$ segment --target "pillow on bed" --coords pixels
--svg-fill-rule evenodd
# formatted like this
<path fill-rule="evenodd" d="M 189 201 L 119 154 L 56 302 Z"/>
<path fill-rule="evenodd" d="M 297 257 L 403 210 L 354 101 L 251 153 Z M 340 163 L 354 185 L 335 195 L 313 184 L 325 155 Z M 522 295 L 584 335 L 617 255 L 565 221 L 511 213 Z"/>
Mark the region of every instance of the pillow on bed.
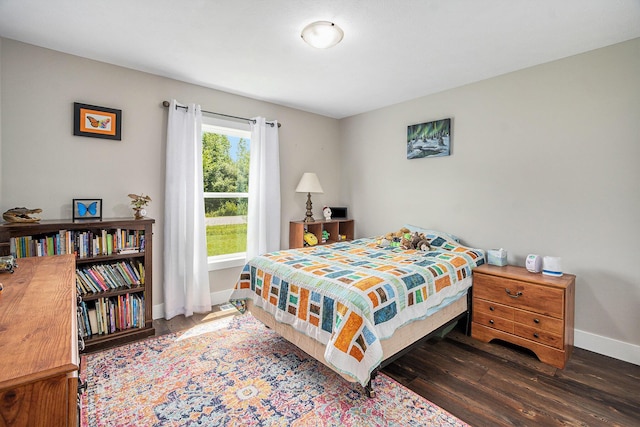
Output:
<path fill-rule="evenodd" d="M 415 232 L 424 233 L 427 238 L 431 240 L 435 240 L 438 236 L 446 240 L 451 240 L 460 243 L 460 238 L 454 235 L 448 233 L 420 227 L 408 224 L 406 224 L 402 226 L 410 230 L 411 234 Z"/>

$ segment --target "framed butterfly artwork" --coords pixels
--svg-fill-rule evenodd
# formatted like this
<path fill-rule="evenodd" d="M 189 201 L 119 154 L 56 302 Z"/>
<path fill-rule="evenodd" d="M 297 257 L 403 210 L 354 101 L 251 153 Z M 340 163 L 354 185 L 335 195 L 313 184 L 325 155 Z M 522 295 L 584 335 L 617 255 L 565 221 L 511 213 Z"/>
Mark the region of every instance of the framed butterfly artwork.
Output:
<path fill-rule="evenodd" d="M 121 110 L 79 103 L 74 103 L 74 135 L 117 140 L 121 140 L 122 114 Z"/>
<path fill-rule="evenodd" d="M 102 220 L 102 199 L 73 199 L 73 220 L 80 220 L 84 219 L 91 220 Z"/>

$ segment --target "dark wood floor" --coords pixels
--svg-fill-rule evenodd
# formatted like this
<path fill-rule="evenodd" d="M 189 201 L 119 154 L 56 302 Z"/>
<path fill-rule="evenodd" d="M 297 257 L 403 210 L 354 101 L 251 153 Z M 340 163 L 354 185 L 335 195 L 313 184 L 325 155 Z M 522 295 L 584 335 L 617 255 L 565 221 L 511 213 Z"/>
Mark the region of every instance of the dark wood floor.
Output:
<path fill-rule="evenodd" d="M 576 348 L 564 371 L 541 363 L 530 351 L 504 343 L 482 343 L 455 329 L 443 339 L 435 338 L 426 342 L 386 367 L 383 372 L 415 392 L 473 426 L 640 426 L 640 367 L 588 351 Z M 208 315 L 197 314 L 192 317 L 177 316 L 169 321 L 154 320 L 157 335 L 180 331 L 223 314 L 215 311 Z"/>

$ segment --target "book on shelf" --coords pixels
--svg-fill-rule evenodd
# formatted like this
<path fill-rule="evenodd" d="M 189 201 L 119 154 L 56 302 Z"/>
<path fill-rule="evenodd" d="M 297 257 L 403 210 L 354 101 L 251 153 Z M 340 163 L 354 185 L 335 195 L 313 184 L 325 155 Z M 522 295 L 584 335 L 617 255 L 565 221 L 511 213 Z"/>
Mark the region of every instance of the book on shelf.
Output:
<path fill-rule="evenodd" d="M 76 286 L 81 296 L 94 293 L 98 293 L 110 290 L 129 288 L 137 286 L 144 285 L 144 267 L 142 262 L 134 260 L 123 260 L 115 262 L 113 261 L 91 265 L 81 266 L 76 268 Z"/>
<path fill-rule="evenodd" d="M 138 253 L 140 252 L 140 248 L 136 247 L 125 247 L 117 250 L 117 253 L 120 254 L 125 254 Z"/>
<path fill-rule="evenodd" d="M 144 302 L 144 298 L 141 293 L 132 293 L 111 297 L 99 298 L 93 301 L 82 302 L 80 311 L 82 319 L 80 323 L 83 325 L 85 336 L 90 338 L 96 335 L 101 335 L 110 334 L 134 328 L 143 328 L 145 325 Z"/>
<path fill-rule="evenodd" d="M 78 304 L 77 311 L 77 327 L 79 336 L 83 338 L 88 336 L 88 332 L 87 332 L 83 314 L 84 307 L 82 306 L 82 302 Z"/>
<path fill-rule="evenodd" d="M 113 254 L 113 238 L 112 234 L 108 233 L 107 235 L 106 242 L 107 253 L 105 254 L 109 256 Z"/>
<path fill-rule="evenodd" d="M 95 306 L 94 307 L 87 310 L 88 314 L 88 320 L 90 325 L 90 329 L 88 331 L 89 336 L 91 336 L 98 333 L 98 321 L 97 312 Z"/>
<path fill-rule="evenodd" d="M 144 252 L 145 242 L 144 230 L 110 229 L 105 229 L 94 230 L 68 230 L 62 229 L 58 231 L 30 236 L 10 237 L 9 242 L 10 253 L 18 258 L 34 256 L 47 256 L 63 254 L 75 254 L 79 258 L 87 258 L 103 256 L 110 256 L 114 254 L 126 254 Z"/>
<path fill-rule="evenodd" d="M 90 338 L 92 334 L 92 326 L 93 321 L 90 319 L 91 317 L 89 310 L 85 301 L 80 301 L 78 308 L 78 327 L 80 330 L 82 338 Z"/>

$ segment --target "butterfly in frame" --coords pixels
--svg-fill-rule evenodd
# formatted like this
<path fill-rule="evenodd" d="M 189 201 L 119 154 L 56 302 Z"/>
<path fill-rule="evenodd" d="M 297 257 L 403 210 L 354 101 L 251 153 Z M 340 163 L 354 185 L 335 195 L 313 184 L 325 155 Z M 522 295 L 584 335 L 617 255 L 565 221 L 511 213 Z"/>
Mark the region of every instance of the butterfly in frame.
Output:
<path fill-rule="evenodd" d="M 95 128 L 99 128 L 103 129 L 107 128 L 107 127 L 110 122 L 110 118 L 107 118 L 100 120 L 88 115 L 86 117 L 89 121 L 91 126 Z"/>
<path fill-rule="evenodd" d="M 76 202 L 78 217 L 93 217 L 97 216 L 98 206 L 98 201 L 94 201 L 90 203 L 85 203 L 78 201 Z"/>

